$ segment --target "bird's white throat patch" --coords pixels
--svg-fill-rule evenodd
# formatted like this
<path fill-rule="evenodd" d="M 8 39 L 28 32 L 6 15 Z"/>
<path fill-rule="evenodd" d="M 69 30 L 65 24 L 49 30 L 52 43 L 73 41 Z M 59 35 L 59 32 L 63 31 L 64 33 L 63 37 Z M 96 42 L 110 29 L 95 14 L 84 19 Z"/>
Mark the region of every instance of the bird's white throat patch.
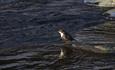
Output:
<path fill-rule="evenodd" d="M 59 32 L 62 38 L 63 36 L 64 38 L 64 34 L 63 33 L 59 31 Z"/>

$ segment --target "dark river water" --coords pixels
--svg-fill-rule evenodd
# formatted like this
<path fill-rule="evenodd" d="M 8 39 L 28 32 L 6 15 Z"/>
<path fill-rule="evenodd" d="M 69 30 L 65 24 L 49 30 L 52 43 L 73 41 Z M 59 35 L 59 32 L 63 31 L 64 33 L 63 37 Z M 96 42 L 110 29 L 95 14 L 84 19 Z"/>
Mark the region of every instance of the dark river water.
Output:
<path fill-rule="evenodd" d="M 85 5 L 82 4 L 82 2 L 73 0 L 69 1 L 70 0 L 64 0 L 60 1 L 56 0 L 51 1 L 49 0 L 41 1 L 37 0 L 31 1 L 26 1 L 21 0 L 23 1 L 12 2 L 7 4 L 1 4 L 0 9 L 0 45 L 4 47 L 6 46 L 9 47 L 14 47 L 18 45 L 30 43 L 34 44 L 43 43 L 50 43 L 59 41 L 59 36 L 57 32 L 58 29 L 60 28 L 64 28 L 74 35 L 74 33 L 82 29 L 83 28 L 98 24 L 103 21 L 103 17 L 101 15 L 101 9 L 96 7 L 89 7 Z"/>
<path fill-rule="evenodd" d="M 8 2 L 5 0 L 8 3 L 3 3 L 3 1 L 1 0 L 0 7 L 0 70 L 114 70 L 115 68 L 115 57 L 112 55 L 100 55 L 83 52 L 78 50 L 74 53 L 74 57 L 71 58 L 66 60 L 60 61 L 58 61 L 59 51 L 60 53 L 60 48 L 53 44 L 57 44 L 62 43 L 59 35 L 56 31 L 60 28 L 63 28 L 79 41 L 84 42 L 91 42 L 91 43 L 95 40 L 96 42 L 100 42 L 100 43 L 104 41 L 106 43 L 115 43 L 115 36 L 114 31 L 112 32 L 113 31 L 104 32 L 102 29 L 102 34 L 96 35 L 98 34 L 89 34 L 86 30 L 86 34 L 82 31 L 83 29 L 87 30 L 88 27 L 96 26 L 99 24 L 103 24 L 106 22 L 111 22 L 106 20 L 105 20 L 103 16 L 101 15 L 103 11 L 101 8 L 88 6 L 82 3 L 82 0 L 31 0 L 12 0 Z M 105 35 L 103 34 L 107 34 L 107 36 Z"/>

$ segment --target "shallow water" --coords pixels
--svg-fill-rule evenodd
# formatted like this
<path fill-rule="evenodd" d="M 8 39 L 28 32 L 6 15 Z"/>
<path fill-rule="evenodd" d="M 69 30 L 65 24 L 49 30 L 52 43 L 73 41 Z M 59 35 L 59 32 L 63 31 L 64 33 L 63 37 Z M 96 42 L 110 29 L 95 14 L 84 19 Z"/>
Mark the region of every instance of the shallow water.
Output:
<path fill-rule="evenodd" d="M 79 2 L 81 1 L 77 1 L 71 0 L 72 1 L 67 0 L 57 1 L 59 0 L 50 1 L 48 0 L 48 3 L 46 0 L 46 3 L 42 3 L 38 1 L 37 3 L 36 0 L 35 1 L 20 1 L 16 3 L 11 3 L 2 5 L 0 8 L 0 43 L 2 47 L 6 47 L 5 46 L 9 47 L 14 47 L 18 45 L 20 45 L 24 43 L 33 43 L 31 44 L 46 43 L 59 42 L 59 35 L 57 32 L 57 30 L 61 27 L 65 28 L 67 30 L 74 35 L 75 33 L 83 28 L 88 27 L 94 25 L 96 25 L 104 21 L 102 16 L 101 15 L 100 16 L 101 12 L 100 8 L 93 7 L 89 7 L 85 5 L 81 5 L 83 4 Z"/>
<path fill-rule="evenodd" d="M 78 1 L 74 0 L 53 0 L 40 1 L 36 0 L 30 1 L 26 1 L 20 1 L 14 2 L 7 4 L 2 4 L 0 7 L 0 69 L 3 70 L 32 70 L 83 70 L 93 70 L 106 69 L 108 68 L 112 70 L 115 66 L 115 59 L 114 55 L 102 55 L 92 54 L 77 50 L 76 51 L 70 59 L 62 60 L 58 60 L 60 49 L 59 47 L 64 47 L 62 46 L 56 46 L 53 44 L 61 44 L 62 42 L 60 39 L 59 35 L 57 32 L 58 29 L 62 27 L 67 31 L 77 40 L 83 43 L 103 43 L 108 44 L 114 46 L 115 40 L 114 27 L 109 27 L 106 31 L 106 27 L 101 27 L 106 23 L 110 23 L 111 21 L 104 20 L 104 17 L 101 15 L 102 9 L 97 7 L 90 7 L 85 5 L 79 0 Z M 114 20 L 112 25 L 113 26 L 114 24 Z M 98 26 L 97 27 L 98 24 L 102 24 Z M 90 26 L 95 26 L 93 27 Z"/>
<path fill-rule="evenodd" d="M 26 70 L 77 70 L 75 69 L 84 70 L 92 70 L 107 69 L 111 70 L 115 69 L 114 67 L 115 63 L 115 59 L 114 55 L 106 55 L 90 53 L 85 52 L 78 50 L 72 54 L 70 58 L 64 60 L 60 60 L 58 59 L 59 53 L 59 47 L 57 47 L 53 45 L 48 46 L 44 45 L 39 45 L 35 46 L 24 46 L 17 48 L 1 48 L 0 50 L 3 50 L 0 53 L 0 69 L 3 70 L 21 70 L 19 69 Z"/>

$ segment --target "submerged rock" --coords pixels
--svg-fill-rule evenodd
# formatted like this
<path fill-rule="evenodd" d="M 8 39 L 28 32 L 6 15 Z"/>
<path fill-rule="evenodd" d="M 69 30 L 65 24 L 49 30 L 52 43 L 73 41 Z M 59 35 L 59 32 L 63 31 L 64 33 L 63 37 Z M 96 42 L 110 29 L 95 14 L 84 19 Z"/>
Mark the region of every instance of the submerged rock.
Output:
<path fill-rule="evenodd" d="M 115 33 L 115 23 L 114 25 L 115 22 L 113 21 L 114 22 L 110 21 L 112 22 L 107 22 L 103 24 L 101 24 L 97 26 L 92 27 L 82 30 L 84 31 L 79 32 L 76 34 L 76 38 L 75 39 L 79 42 L 81 42 L 81 44 L 80 48 L 85 50 L 92 51 L 98 53 L 115 53 L 115 35 L 114 37 Z"/>
<path fill-rule="evenodd" d="M 112 10 L 109 10 L 105 12 L 104 11 L 104 15 L 106 16 L 106 19 L 115 20 L 115 9 L 110 9 Z"/>
<path fill-rule="evenodd" d="M 68 51 L 73 47 L 73 49 L 77 49 L 89 52 L 91 52 L 103 54 L 108 53 L 106 54 L 110 53 L 109 54 L 115 53 L 115 35 L 114 37 L 115 33 L 115 28 L 114 30 L 115 26 L 114 21 L 113 22 L 109 22 L 102 24 L 101 24 L 97 26 L 90 27 L 86 29 L 85 29 L 82 31 L 77 33 L 75 40 L 73 38 L 72 40 L 68 38 L 68 35 L 70 34 L 66 33 L 65 33 L 64 29 L 62 33 L 65 39 L 67 38 L 69 41 L 68 43 L 68 41 L 64 41 L 65 46 L 63 46 L 69 48 L 69 50 L 65 48 L 63 48 L 65 49 L 61 48 L 61 54 L 59 55 L 63 56 L 68 55 L 65 53 L 72 53 L 72 51 Z M 66 46 L 67 45 L 69 46 Z"/>

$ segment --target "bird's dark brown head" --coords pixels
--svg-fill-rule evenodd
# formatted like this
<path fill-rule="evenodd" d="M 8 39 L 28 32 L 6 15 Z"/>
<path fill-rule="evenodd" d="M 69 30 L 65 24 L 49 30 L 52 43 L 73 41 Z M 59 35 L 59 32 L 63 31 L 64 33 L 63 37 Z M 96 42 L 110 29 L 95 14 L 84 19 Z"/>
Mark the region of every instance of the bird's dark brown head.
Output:
<path fill-rule="evenodd" d="M 64 29 L 59 29 L 58 32 L 61 33 L 59 32 L 64 33 L 65 32 Z"/>
<path fill-rule="evenodd" d="M 60 35 L 62 40 L 65 42 L 69 42 L 73 40 L 74 40 L 71 35 L 64 30 L 65 29 L 61 29 L 58 31 Z"/>

